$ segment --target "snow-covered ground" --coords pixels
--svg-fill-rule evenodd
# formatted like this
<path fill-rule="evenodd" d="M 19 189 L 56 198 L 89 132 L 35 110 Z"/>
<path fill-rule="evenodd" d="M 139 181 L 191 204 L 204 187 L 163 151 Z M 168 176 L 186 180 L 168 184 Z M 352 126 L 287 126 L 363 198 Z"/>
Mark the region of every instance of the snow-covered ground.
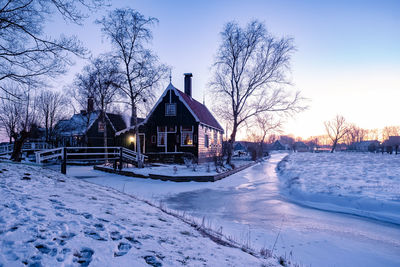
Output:
<path fill-rule="evenodd" d="M 283 192 L 293 201 L 317 208 L 348 213 L 400 224 L 400 156 L 385 154 L 339 152 L 341 153 L 293 153 L 286 158 L 278 165 Z"/>
<path fill-rule="evenodd" d="M 0 266 L 88 266 L 178 266 L 182 265 L 197 266 L 262 266 L 277 266 L 277 259 L 262 260 L 235 248 L 219 245 L 176 217 L 166 214 L 159 209 L 128 195 L 124 194 L 113 189 L 100 186 L 38 167 L 19 164 L 0 163 Z"/>

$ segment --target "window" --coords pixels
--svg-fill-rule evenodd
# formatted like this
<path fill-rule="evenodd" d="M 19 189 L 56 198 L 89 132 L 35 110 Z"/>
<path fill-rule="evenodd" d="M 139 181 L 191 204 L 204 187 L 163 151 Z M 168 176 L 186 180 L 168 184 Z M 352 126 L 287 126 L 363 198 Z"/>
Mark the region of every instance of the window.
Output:
<path fill-rule="evenodd" d="M 204 139 L 204 146 L 208 148 L 209 144 L 209 138 L 208 134 L 205 134 Z"/>
<path fill-rule="evenodd" d="M 189 132 L 183 132 L 182 135 L 182 146 L 192 146 L 193 144 L 193 133 Z"/>
<path fill-rule="evenodd" d="M 176 103 L 166 103 L 165 106 L 165 116 L 176 116 Z"/>
<path fill-rule="evenodd" d="M 156 136 L 154 135 L 151 136 L 151 141 L 152 143 L 156 143 Z"/>
<path fill-rule="evenodd" d="M 193 146 L 193 126 L 181 126 L 181 146 Z"/>
<path fill-rule="evenodd" d="M 103 123 L 99 121 L 98 124 L 98 132 L 101 133 L 99 132 L 104 132 L 105 128 L 105 127 L 104 123 Z"/>
<path fill-rule="evenodd" d="M 157 145 L 158 146 L 164 147 L 166 142 L 165 143 L 166 139 L 166 133 L 164 132 L 158 132 Z"/>
<path fill-rule="evenodd" d="M 157 146 L 164 147 L 166 146 L 166 140 L 167 136 L 166 127 L 157 126 Z"/>
<path fill-rule="evenodd" d="M 218 133 L 215 129 L 213 133 L 214 134 L 213 138 L 214 136 L 214 141 L 213 142 L 215 146 L 217 145 L 218 141 Z"/>

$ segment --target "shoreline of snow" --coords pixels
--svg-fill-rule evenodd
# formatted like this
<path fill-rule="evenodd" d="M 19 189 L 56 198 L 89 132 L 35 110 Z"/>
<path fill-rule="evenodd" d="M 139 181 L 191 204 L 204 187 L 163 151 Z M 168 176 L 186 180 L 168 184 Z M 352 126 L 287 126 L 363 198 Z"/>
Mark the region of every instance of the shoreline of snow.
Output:
<path fill-rule="evenodd" d="M 400 157 L 396 158 L 392 155 L 390 159 L 384 155 L 368 153 L 348 153 L 342 152 L 333 154 L 329 153 L 294 153 L 287 156 L 278 164 L 277 171 L 281 184 L 282 194 L 289 200 L 294 203 L 318 209 L 349 214 L 388 223 L 400 225 L 400 176 L 393 177 L 388 173 L 400 173 Z M 388 164 L 390 160 L 394 161 L 390 171 Z M 368 188 L 365 183 L 371 184 Z M 370 165 L 369 169 L 364 165 Z"/>

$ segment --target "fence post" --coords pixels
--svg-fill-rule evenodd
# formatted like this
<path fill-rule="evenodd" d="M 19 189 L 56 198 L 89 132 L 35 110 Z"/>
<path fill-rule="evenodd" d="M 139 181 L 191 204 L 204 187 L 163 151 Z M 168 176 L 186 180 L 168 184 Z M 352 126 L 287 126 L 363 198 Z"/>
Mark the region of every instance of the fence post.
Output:
<path fill-rule="evenodd" d="M 39 164 L 40 164 L 41 160 L 40 159 L 40 152 L 35 152 L 36 159 L 36 163 Z"/>
<path fill-rule="evenodd" d="M 122 170 L 123 158 L 123 149 L 124 148 L 120 147 L 120 160 L 119 164 L 120 162 L 119 166 L 119 170 Z"/>
<path fill-rule="evenodd" d="M 63 157 L 61 167 L 61 172 L 62 174 L 66 174 L 67 164 L 67 151 L 65 146 L 63 149 Z"/>

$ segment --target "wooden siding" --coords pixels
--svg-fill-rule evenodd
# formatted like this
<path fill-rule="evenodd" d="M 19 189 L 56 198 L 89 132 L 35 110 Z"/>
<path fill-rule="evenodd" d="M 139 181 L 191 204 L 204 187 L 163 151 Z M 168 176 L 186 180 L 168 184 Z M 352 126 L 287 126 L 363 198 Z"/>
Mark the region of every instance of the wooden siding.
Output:
<path fill-rule="evenodd" d="M 199 128 L 199 145 L 198 156 L 199 162 L 209 161 L 212 160 L 214 155 L 221 155 L 222 151 L 222 132 L 206 126 L 204 125 L 200 125 Z M 205 135 L 208 135 L 209 141 L 208 147 L 205 146 Z M 218 135 L 216 144 L 214 141 L 214 134 L 217 133 Z"/>

